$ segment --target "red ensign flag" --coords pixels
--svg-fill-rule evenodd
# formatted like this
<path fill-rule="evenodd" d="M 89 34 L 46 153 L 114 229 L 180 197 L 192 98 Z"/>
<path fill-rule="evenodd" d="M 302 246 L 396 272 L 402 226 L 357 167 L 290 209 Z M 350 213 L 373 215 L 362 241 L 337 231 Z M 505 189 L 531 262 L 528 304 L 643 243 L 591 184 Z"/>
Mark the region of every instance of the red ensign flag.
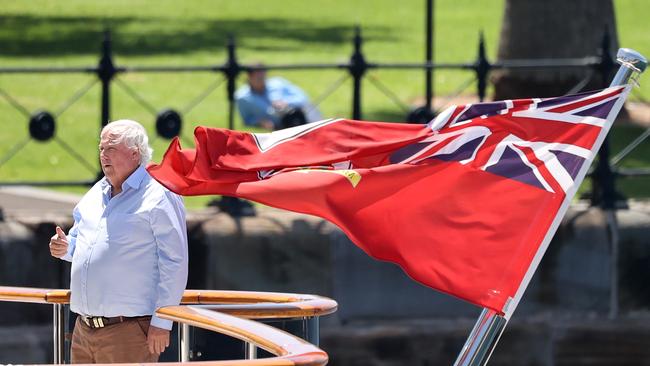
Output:
<path fill-rule="evenodd" d="M 628 88 L 614 87 L 605 90 L 557 98 L 516 100 L 451 107 L 427 125 L 414 125 L 333 119 L 269 133 L 260 134 L 202 127 L 195 129 L 196 149 L 181 149 L 178 138 L 172 142 L 161 163 L 147 168 L 152 176 L 174 192 L 184 195 L 220 194 L 245 198 L 272 206 L 322 217 L 338 225 L 354 243 L 375 258 L 397 263 L 414 279 L 433 288 L 502 313 L 510 299 L 515 298 L 523 279 L 537 266 L 540 245 L 552 235 L 563 207 L 569 203 L 627 94 Z"/>

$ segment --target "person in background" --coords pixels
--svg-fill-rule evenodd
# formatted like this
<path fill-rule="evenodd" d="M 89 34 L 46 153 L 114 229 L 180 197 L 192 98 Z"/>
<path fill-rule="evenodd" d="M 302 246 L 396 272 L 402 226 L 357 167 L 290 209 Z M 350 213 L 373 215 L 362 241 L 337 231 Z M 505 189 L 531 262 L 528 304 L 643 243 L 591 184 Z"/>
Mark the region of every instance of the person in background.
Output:
<path fill-rule="evenodd" d="M 49 245 L 52 256 L 72 262 L 70 309 L 78 314 L 72 337 L 71 358 L 73 363 L 133 363 L 156 362 L 168 344 L 172 321 L 160 319 L 153 313 L 160 307 L 179 304 L 187 282 L 188 268 L 188 248 L 184 205 L 181 197 L 169 191 L 149 175 L 145 168 L 152 154 L 145 129 L 139 123 L 129 120 L 121 120 L 107 124 L 102 131 L 99 146 L 101 166 L 105 176 L 88 191 L 73 210 L 74 224 L 67 236 L 58 225 Z"/>
<path fill-rule="evenodd" d="M 259 64 L 254 68 L 248 71 L 248 83 L 237 90 L 235 94 L 236 104 L 245 125 L 261 127 L 268 130 L 275 130 L 321 120 L 320 112 L 310 103 L 306 94 L 298 87 L 281 77 L 275 77 L 267 78 L 265 69 L 263 65 Z"/>

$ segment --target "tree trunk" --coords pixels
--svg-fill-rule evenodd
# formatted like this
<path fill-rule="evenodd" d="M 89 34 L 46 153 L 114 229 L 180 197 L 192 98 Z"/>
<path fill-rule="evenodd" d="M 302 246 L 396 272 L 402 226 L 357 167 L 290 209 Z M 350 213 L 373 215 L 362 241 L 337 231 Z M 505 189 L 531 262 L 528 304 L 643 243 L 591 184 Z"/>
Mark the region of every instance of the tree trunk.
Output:
<path fill-rule="evenodd" d="M 546 0 L 542 1 L 506 0 L 498 53 L 498 60 L 579 58 L 600 55 L 604 36 L 607 31 L 610 41 L 609 52 L 615 54 L 618 44 L 613 4 L 611 0 Z M 495 88 L 494 100 L 534 97 L 547 97 L 563 95 L 571 91 L 582 81 L 589 77 L 589 81 L 581 90 L 591 90 L 607 86 L 610 80 L 604 80 L 599 70 L 586 68 L 554 68 L 556 69 L 508 70 L 495 71 L 492 78 Z"/>

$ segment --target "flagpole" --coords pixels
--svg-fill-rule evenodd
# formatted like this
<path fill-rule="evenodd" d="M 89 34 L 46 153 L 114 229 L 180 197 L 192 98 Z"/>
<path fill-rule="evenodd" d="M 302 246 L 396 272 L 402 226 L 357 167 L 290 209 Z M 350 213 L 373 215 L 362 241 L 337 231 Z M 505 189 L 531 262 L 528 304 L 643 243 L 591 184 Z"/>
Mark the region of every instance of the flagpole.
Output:
<path fill-rule="evenodd" d="M 569 205 L 572 194 L 559 211 L 527 272 L 513 301 L 509 302 L 503 310 L 505 314 L 501 315 L 491 309 L 483 309 L 458 356 L 453 366 L 482 366 L 486 365 L 500 338 L 511 316 L 518 304 L 554 234 Z M 621 65 L 610 85 L 615 86 L 625 85 L 633 75 L 642 73 L 647 65 L 647 58 L 632 49 L 620 48 L 617 54 L 617 60 Z M 580 177 L 584 177 L 585 170 Z"/>
<path fill-rule="evenodd" d="M 507 320 L 492 310 L 484 308 L 473 328 L 454 365 L 455 366 L 467 366 L 482 365 L 486 364 L 507 324 Z"/>

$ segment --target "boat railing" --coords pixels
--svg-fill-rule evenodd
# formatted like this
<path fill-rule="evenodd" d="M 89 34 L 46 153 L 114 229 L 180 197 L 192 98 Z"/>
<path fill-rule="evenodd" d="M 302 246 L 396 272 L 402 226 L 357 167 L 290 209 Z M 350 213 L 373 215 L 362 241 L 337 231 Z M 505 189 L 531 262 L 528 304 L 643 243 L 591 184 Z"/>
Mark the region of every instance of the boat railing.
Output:
<path fill-rule="evenodd" d="M 178 362 L 190 362 L 189 331 L 190 327 L 196 327 L 224 334 L 245 342 L 245 359 L 241 360 L 200 362 L 218 365 L 301 365 L 308 366 L 325 365 L 328 361 L 328 354 L 319 348 L 319 317 L 336 311 L 337 303 L 331 299 L 315 295 L 263 292 L 208 290 L 186 290 L 181 301 L 181 305 L 164 307 L 156 310 L 158 316 L 178 323 Z M 48 304 L 53 305 L 53 355 L 54 364 L 63 364 L 65 359 L 65 312 L 70 300 L 70 289 L 50 289 L 0 286 L 0 301 Z M 291 319 L 303 322 L 304 339 L 257 321 L 256 320 Z M 271 353 L 273 357 L 257 358 L 258 348 Z"/>

